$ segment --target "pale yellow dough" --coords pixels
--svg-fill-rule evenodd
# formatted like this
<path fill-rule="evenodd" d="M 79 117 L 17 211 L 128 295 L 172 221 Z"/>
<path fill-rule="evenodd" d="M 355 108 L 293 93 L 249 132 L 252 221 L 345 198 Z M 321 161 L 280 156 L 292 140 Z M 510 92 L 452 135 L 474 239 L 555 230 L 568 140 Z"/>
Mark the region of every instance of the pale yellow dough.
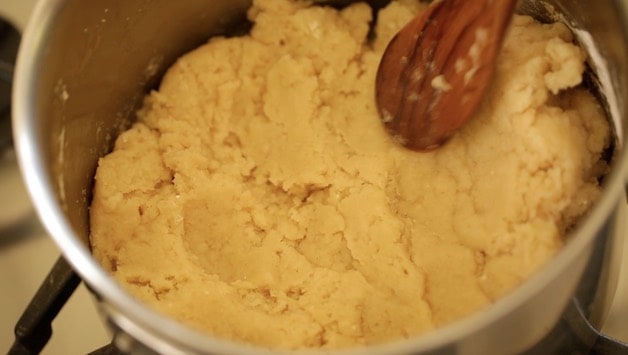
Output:
<path fill-rule="evenodd" d="M 609 144 L 611 130 L 595 98 L 577 86 L 582 80 L 584 56 L 564 24 L 541 25 L 526 17 L 516 17 L 507 36 L 494 82 L 477 115 L 443 147 L 430 153 L 414 153 L 397 146 L 382 127 L 374 103 L 374 77 L 381 54 L 393 34 L 424 6 L 414 1 L 396 1 L 380 12 L 376 40 L 367 40 L 372 10 L 363 3 L 339 11 L 286 0 L 257 0 L 248 15 L 255 25 L 247 37 L 210 39 L 209 43 L 180 58 L 166 74 L 158 91 L 148 94 L 137 123 L 118 138 L 113 152 L 100 160 L 91 210 L 91 243 L 95 257 L 134 295 L 165 314 L 218 337 L 278 348 L 335 348 L 377 343 L 415 336 L 479 310 L 518 286 L 561 248 L 568 228 L 588 209 L 599 193 L 598 178 L 606 169 L 600 154 Z"/>

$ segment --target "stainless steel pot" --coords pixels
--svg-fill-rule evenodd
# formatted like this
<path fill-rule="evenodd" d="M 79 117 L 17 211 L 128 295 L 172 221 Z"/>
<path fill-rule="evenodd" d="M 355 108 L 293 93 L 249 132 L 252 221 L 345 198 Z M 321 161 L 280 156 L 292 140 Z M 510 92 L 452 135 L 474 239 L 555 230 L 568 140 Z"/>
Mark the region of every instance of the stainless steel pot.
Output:
<path fill-rule="evenodd" d="M 265 351 L 199 334 L 154 312 L 131 297 L 92 258 L 88 244 L 88 207 L 97 159 L 109 151 L 116 136 L 129 125 L 143 95 L 156 84 L 167 67 L 180 55 L 203 42 L 211 35 L 241 29 L 248 0 L 205 1 L 201 0 L 120 0 L 98 1 L 68 0 L 41 0 L 24 35 L 16 71 L 13 102 L 14 114 L 14 139 L 24 178 L 41 219 L 67 259 L 93 291 L 114 334 L 114 341 L 121 349 L 135 352 L 188 353 L 236 353 Z M 588 284 L 595 308 L 585 310 L 594 326 L 604 318 L 614 288 L 619 246 L 624 233 L 619 227 L 626 215 L 622 209 L 628 172 L 628 152 L 624 144 L 628 132 L 628 1 L 605 1 L 531 0 L 520 4 L 520 10 L 544 19 L 561 16 L 575 29 L 580 41 L 589 50 L 594 83 L 599 84 L 599 92 L 614 122 L 617 136 L 611 171 L 604 181 L 604 192 L 593 210 L 573 234 L 562 251 L 541 270 L 515 291 L 481 312 L 421 337 L 365 349 L 354 349 L 340 352 L 369 351 L 375 353 L 449 353 L 472 354 L 521 352 L 538 343 L 557 324 L 568 304 L 577 294 L 577 285 Z M 594 260 L 600 261 L 597 268 L 590 268 Z M 387 1 L 370 1 L 379 6 Z"/>

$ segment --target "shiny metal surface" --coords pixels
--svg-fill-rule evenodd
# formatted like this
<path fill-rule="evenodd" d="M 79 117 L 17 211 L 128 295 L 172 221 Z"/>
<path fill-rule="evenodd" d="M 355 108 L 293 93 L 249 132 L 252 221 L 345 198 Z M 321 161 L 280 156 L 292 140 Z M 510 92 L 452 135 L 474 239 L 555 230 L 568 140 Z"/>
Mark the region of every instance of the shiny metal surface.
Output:
<path fill-rule="evenodd" d="M 249 352 L 252 348 L 211 338 L 192 331 L 151 311 L 124 292 L 91 257 L 87 244 L 88 228 L 87 217 L 93 177 L 98 158 L 109 151 L 117 134 L 129 125 L 143 95 L 154 86 L 165 69 L 179 55 L 201 43 L 210 35 L 227 31 L 242 20 L 249 1 L 157 0 L 115 0 L 104 2 L 73 0 L 49 0 L 40 2 L 25 34 L 16 72 L 14 99 L 14 136 L 23 174 L 42 221 L 67 258 L 102 301 L 102 307 L 121 335 L 116 338 L 121 346 L 141 353 L 150 349 L 166 353 L 228 353 Z M 628 133 L 628 60 L 625 48 L 628 43 L 628 3 L 623 1 L 584 2 L 550 0 L 522 3 L 522 10 L 542 17 L 564 16 L 581 36 L 582 44 L 593 43 L 591 61 L 617 128 L 617 145 L 611 172 L 604 182 L 605 187 L 601 199 L 556 258 L 514 292 L 482 312 L 422 337 L 368 349 L 374 353 L 404 353 L 408 352 L 478 354 L 494 351 L 505 352 L 523 351 L 543 337 L 559 317 L 580 281 L 596 241 L 608 240 L 606 251 L 608 263 L 600 282 L 599 297 L 603 298 L 614 288 L 613 275 L 618 256 L 614 247 L 623 235 L 613 229 L 616 220 L 624 217 L 614 209 L 625 194 L 624 188 L 628 169 L 628 153 L 623 145 Z M 602 319 L 606 310 L 603 305 L 595 317 Z"/>
<path fill-rule="evenodd" d="M 41 119 L 33 129 L 34 139 L 42 145 L 43 167 L 72 226 L 86 243 L 87 229 L 87 203 L 98 156 L 110 150 L 112 142 L 119 132 L 127 127 L 145 92 L 156 85 L 163 71 L 182 53 L 202 43 L 210 34 L 221 32 L 241 18 L 243 10 L 248 5 L 245 1 L 213 2 L 194 0 L 172 2 L 136 0 L 130 1 L 86 2 L 78 0 L 64 1 L 43 1 L 36 10 L 34 25 L 27 30 L 37 32 L 33 36 L 39 49 L 32 60 L 39 77 L 33 77 L 36 101 L 33 114 Z M 37 11 L 45 13 L 38 16 Z"/>

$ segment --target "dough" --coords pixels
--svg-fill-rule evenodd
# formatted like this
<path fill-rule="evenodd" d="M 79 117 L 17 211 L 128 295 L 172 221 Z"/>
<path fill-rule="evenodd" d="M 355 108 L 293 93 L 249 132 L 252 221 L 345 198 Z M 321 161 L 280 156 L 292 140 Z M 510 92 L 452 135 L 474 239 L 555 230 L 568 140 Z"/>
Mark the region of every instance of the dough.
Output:
<path fill-rule="evenodd" d="M 374 80 L 379 60 L 389 39 L 424 6 L 417 1 L 395 1 L 379 13 L 375 39 L 368 38 L 371 9 L 361 2 L 339 10 L 286 0 L 256 0 L 248 15 L 255 24 L 248 36 L 215 39 L 179 59 L 167 73 L 157 91 L 149 93 L 133 127 L 119 136 L 114 151 L 99 161 L 91 210 L 91 244 L 95 258 L 132 294 L 164 314 L 217 337 L 276 348 L 338 348 L 372 344 L 415 336 L 456 320 L 491 304 L 526 280 L 561 248 L 570 229 L 596 199 L 600 190 L 598 179 L 607 169 L 600 155 L 610 143 L 610 129 L 600 104 L 580 85 L 586 59 L 563 24 L 540 25 L 528 17 L 517 16 L 510 27 L 490 91 L 476 116 L 444 146 L 430 153 L 415 153 L 398 146 L 384 130 L 374 104 Z"/>

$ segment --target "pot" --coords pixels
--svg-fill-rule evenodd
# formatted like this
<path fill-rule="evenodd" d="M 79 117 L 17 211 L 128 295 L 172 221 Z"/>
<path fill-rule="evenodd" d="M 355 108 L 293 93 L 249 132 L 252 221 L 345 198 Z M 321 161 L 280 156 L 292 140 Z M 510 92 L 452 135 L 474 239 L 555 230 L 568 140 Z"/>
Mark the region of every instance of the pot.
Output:
<path fill-rule="evenodd" d="M 110 151 L 117 135 L 130 125 L 143 96 L 158 83 L 161 76 L 177 57 L 204 42 L 210 36 L 246 29 L 245 12 L 251 2 L 243 0 L 215 1 L 191 0 L 113 0 L 107 1 L 41 0 L 25 32 L 16 69 L 13 103 L 14 140 L 24 178 L 40 218 L 68 261 L 91 289 L 112 331 L 116 347 L 126 352 L 147 353 L 264 353 L 262 349 L 213 338 L 185 327 L 153 311 L 123 290 L 91 256 L 88 241 L 88 209 L 98 158 Z M 625 184 L 628 173 L 628 152 L 624 144 L 628 134 L 628 1 L 577 2 L 565 0 L 531 0 L 520 3 L 519 11 L 531 14 L 541 20 L 562 19 L 573 28 L 579 41 L 588 50 L 591 73 L 589 80 L 612 118 L 616 135 L 611 160 L 612 169 L 603 182 L 603 192 L 593 209 L 573 233 L 562 250 L 538 272 L 511 293 L 489 307 L 466 318 L 420 337 L 371 347 L 336 351 L 340 354 L 358 351 L 377 353 L 447 353 L 474 354 L 531 352 L 562 324 L 571 324 L 567 316 L 575 311 L 595 327 L 602 323 L 614 291 L 623 235 Z M 593 330 L 579 337 L 588 350 L 600 339 Z M 351 1 L 319 1 L 341 5 Z M 377 8 L 388 1 L 370 1 Z"/>

